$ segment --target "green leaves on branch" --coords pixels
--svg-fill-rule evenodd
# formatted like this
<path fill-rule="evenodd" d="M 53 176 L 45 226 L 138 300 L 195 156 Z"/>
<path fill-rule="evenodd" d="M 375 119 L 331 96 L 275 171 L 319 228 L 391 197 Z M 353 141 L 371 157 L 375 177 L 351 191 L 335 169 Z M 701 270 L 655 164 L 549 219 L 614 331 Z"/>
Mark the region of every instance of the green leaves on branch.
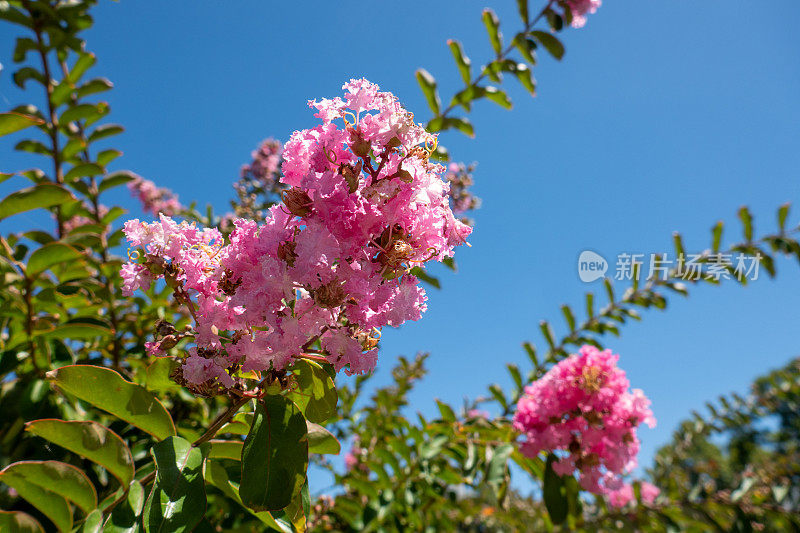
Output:
<path fill-rule="evenodd" d="M 258 511 L 283 509 L 290 504 L 295 496 L 299 494 L 305 481 L 308 464 L 308 447 L 306 422 L 297 406 L 283 395 L 268 395 L 257 405 L 251 429 L 245 441 L 242 453 L 242 474 L 240 488 L 240 495 L 244 504 L 254 510 Z"/>
<path fill-rule="evenodd" d="M 119 374 L 111 369 L 87 365 L 72 365 L 59 368 L 48 373 L 48 377 L 58 389 L 87 402 L 127 422 L 161 440 L 175 435 L 175 427 L 169 414 L 156 397 L 144 387 L 126 380 Z"/>
<path fill-rule="evenodd" d="M 190 532 L 204 517 L 207 503 L 204 480 L 202 470 L 204 457 L 200 448 L 193 447 L 191 443 L 179 437 L 173 436 L 153 445 L 151 452 L 156 464 L 156 477 L 151 491 L 144 508 L 143 520 L 146 533 L 164 532 L 168 531 L 177 533 Z"/>
<path fill-rule="evenodd" d="M 25 429 L 29 432 L 90 460 L 102 466 L 118 479 L 122 487 L 127 486 L 134 477 L 134 464 L 130 450 L 121 437 L 109 429 L 94 421 L 65 421 L 54 419 L 35 420 L 27 424 Z"/>

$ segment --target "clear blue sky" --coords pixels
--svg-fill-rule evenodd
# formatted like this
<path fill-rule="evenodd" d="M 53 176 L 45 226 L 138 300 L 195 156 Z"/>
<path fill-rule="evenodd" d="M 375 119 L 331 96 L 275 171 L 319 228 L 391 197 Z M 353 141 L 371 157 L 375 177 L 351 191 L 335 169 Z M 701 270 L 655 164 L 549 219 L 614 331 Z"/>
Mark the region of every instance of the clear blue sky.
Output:
<path fill-rule="evenodd" d="M 796 29 L 800 6 L 795 0 L 779 0 L 762 9 L 754 2 L 608 0 L 583 30 L 565 31 L 566 56 L 561 64 L 543 57 L 535 70 L 540 95 L 532 100 L 510 79 L 507 86 L 516 106 L 510 113 L 490 103 L 478 103 L 472 116 L 478 135 L 472 140 L 453 132 L 441 138 L 458 160 L 479 162 L 475 190 L 484 201 L 470 248 L 458 251 L 459 274 L 444 274 L 444 290 L 430 292 L 429 310 L 421 322 L 384 333 L 377 382 L 385 384 L 396 355 L 430 350 L 430 374 L 414 393 L 412 407 L 432 416 L 436 397 L 459 405 L 463 397 L 483 394 L 490 382 L 508 385 L 505 362 L 527 363 L 520 345 L 525 339 L 541 344 L 537 322 L 546 317 L 562 328 L 559 307 L 564 302 L 581 309 L 587 285 L 578 280 L 575 263 L 581 250 L 592 248 L 609 258 L 620 252 L 669 252 L 673 230 L 683 232 L 688 249 L 706 248 L 711 225 L 719 218 L 733 224 L 737 207 L 748 203 L 756 216 L 756 229 L 775 228 L 774 213 L 780 203 L 800 200 L 800 37 Z M 126 152 L 119 164 L 176 191 L 185 202 L 194 199 L 225 209 L 239 167 L 260 140 L 270 135 L 285 140 L 293 131 L 316 123 L 305 100 L 337 95 L 344 80 L 364 76 L 396 94 L 422 119 L 428 113 L 412 73 L 423 66 L 437 76 L 443 96 L 452 94 L 461 84 L 444 41 L 458 37 L 476 65 L 489 57 L 489 47 L 479 15 L 486 3 L 470 1 L 293 3 L 125 0 L 100 3 L 88 40 L 100 61 L 95 73 L 113 79 L 112 118 L 128 129 L 114 144 Z M 778 281 L 760 280 L 746 287 L 699 288 L 686 300 L 674 298 L 667 313 L 650 312 L 607 343 L 618 352 L 633 385 L 647 391 L 659 422 L 657 429 L 641 431 L 644 465 L 690 410 L 721 393 L 745 390 L 752 378 L 798 354 L 798 264 L 782 261 Z M 5 25 L 0 40 L 0 102 L 4 108 L 25 100 L 9 79 L 12 40 Z M 517 29 L 515 1 L 492 2 L 508 37 Z M 18 168 L 26 160 L 0 142 L 0 171 Z M 19 221 L 0 222 L 0 231 L 19 229 Z"/>

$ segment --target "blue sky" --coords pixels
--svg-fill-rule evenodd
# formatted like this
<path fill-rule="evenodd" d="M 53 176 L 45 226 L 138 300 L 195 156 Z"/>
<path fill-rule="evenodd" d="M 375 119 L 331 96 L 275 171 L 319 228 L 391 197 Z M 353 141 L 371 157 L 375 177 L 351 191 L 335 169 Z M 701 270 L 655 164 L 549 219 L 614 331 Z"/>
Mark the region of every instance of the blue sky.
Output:
<path fill-rule="evenodd" d="M 543 56 L 535 70 L 540 95 L 533 100 L 511 79 L 506 85 L 516 107 L 509 112 L 485 101 L 475 106 L 471 118 L 478 135 L 472 140 L 451 132 L 440 139 L 457 161 L 478 162 L 475 191 L 483 199 L 470 249 L 458 250 L 459 274 L 443 274 L 444 290 L 429 293 L 429 309 L 422 321 L 384 333 L 376 383 L 385 383 L 396 355 L 430 350 L 429 375 L 413 394 L 413 409 L 433 415 L 435 397 L 453 403 L 485 393 L 488 383 L 510 384 L 503 364 L 514 361 L 526 369 L 523 340 L 542 344 L 537 322 L 549 318 L 563 334 L 559 306 L 564 302 L 582 310 L 584 291 L 604 292 L 599 284 L 582 284 L 575 268 L 580 251 L 591 248 L 612 261 L 618 252 L 671 252 L 671 232 L 682 231 L 689 251 L 707 247 L 711 225 L 721 219 L 732 225 L 725 242 L 740 238 L 734 212 L 745 203 L 755 212 L 757 232 L 775 228 L 775 209 L 782 203 L 800 198 L 800 38 L 794 26 L 800 14 L 800 3 L 780 0 L 761 10 L 746 2 L 609 0 L 583 29 L 563 33 L 567 54 L 560 64 Z M 484 4 L 472 1 L 292 3 L 126 0 L 119 3 L 101 2 L 87 41 L 100 60 L 94 74 L 109 77 L 117 87 L 108 96 L 113 118 L 128 130 L 113 142 L 126 153 L 119 164 L 176 191 L 185 202 L 195 199 L 224 211 L 240 166 L 261 139 L 271 136 L 286 140 L 292 131 L 315 125 L 305 100 L 337 95 L 346 79 L 364 76 L 396 94 L 421 119 L 428 111 L 412 73 L 423 66 L 437 77 L 444 99 L 461 87 L 445 41 L 450 37 L 461 39 L 474 64 L 488 60 L 490 47 L 479 17 Z M 673 298 L 667 312 L 647 312 L 642 322 L 624 326 L 620 339 L 608 339 L 635 387 L 643 388 L 652 400 L 659 427 L 641 431 L 644 465 L 658 446 L 667 442 L 678 421 L 718 394 L 745 390 L 752 378 L 798 354 L 798 264 L 782 260 L 776 282 L 763 277 L 747 287 L 700 287 L 687 299 Z M 4 108 L 26 101 L 9 79 L 12 39 L 6 26 L 0 39 L 0 102 Z M 515 1 L 493 2 L 507 36 L 518 29 Z M 31 164 L 5 141 L 0 146 L 0 171 Z M 18 230 L 33 217 L 0 223 L 0 232 Z M 106 200 L 133 205 L 123 192 Z"/>

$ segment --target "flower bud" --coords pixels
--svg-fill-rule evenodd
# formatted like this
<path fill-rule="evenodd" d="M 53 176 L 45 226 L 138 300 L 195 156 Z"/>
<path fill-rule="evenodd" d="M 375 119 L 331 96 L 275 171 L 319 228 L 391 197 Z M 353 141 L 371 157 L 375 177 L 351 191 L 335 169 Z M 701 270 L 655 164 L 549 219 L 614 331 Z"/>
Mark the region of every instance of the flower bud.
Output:
<path fill-rule="evenodd" d="M 283 192 L 283 200 L 286 207 L 292 214 L 301 218 L 306 216 L 311 213 L 312 200 L 305 191 L 297 187 L 294 187 Z"/>

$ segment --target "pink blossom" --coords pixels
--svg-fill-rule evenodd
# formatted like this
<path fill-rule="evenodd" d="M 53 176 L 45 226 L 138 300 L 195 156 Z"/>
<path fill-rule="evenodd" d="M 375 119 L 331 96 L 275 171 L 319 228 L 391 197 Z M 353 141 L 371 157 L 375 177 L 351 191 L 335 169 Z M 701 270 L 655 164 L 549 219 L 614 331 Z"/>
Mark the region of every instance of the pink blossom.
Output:
<path fill-rule="evenodd" d="M 133 196 L 138 198 L 142 204 L 142 209 L 147 213 L 157 216 L 160 214 L 171 216 L 182 210 L 183 206 L 179 203 L 177 195 L 168 189 L 157 187 L 155 183 L 140 177 L 138 177 L 128 183 L 129 190 Z"/>
<path fill-rule="evenodd" d="M 390 93 L 380 92 L 378 86 L 362 79 L 344 84 L 345 97 L 311 103 L 323 124 L 294 133 L 282 152 L 283 203 L 266 210 L 263 224 L 235 218 L 227 240 L 218 230 L 202 228 L 161 215 L 157 222 L 127 221 L 124 230 L 130 244 L 142 250 L 142 256 L 122 269 L 131 290 L 143 284 L 137 275 L 153 272 L 175 290 L 179 302 L 192 308 L 196 349 L 184 363 L 183 375 L 188 384 L 230 386 L 232 373 L 284 368 L 314 346 L 315 353 L 349 374 L 369 372 L 376 366 L 379 329 L 420 319 L 427 307 L 425 291 L 410 271 L 414 266 L 452 256 L 455 248 L 465 242 L 472 229 L 452 215 L 444 167 L 428 160 L 436 141 Z M 270 149 L 269 162 L 263 160 L 263 170 L 271 172 L 279 151 Z"/>
<path fill-rule="evenodd" d="M 566 0 L 572 12 L 572 26 L 576 28 L 581 28 L 586 24 L 587 14 L 594 14 L 601 5 L 603 0 Z"/>
<path fill-rule="evenodd" d="M 635 429 L 644 422 L 653 427 L 655 423 L 648 401 L 640 389 L 629 391 L 629 383 L 623 371 L 617 367 L 618 356 L 607 350 L 601 351 L 594 347 L 586 345 L 579 352 L 559 362 L 541 378 L 525 389 L 525 393 L 518 403 L 514 421 L 514 427 L 525 436 L 521 451 L 532 458 L 542 451 L 561 451 L 565 452 L 553 466 L 558 475 L 570 475 L 577 470 L 581 485 L 586 490 L 600 494 L 618 489 L 622 484 L 622 476 L 635 467 L 639 444 Z"/>
<path fill-rule="evenodd" d="M 607 495 L 609 503 L 614 507 L 621 508 L 634 500 L 634 490 L 632 484 L 624 484 L 617 489 L 610 491 Z M 643 480 L 640 484 L 640 490 L 641 500 L 645 503 L 652 504 L 660 493 L 660 489 L 654 485 Z"/>

